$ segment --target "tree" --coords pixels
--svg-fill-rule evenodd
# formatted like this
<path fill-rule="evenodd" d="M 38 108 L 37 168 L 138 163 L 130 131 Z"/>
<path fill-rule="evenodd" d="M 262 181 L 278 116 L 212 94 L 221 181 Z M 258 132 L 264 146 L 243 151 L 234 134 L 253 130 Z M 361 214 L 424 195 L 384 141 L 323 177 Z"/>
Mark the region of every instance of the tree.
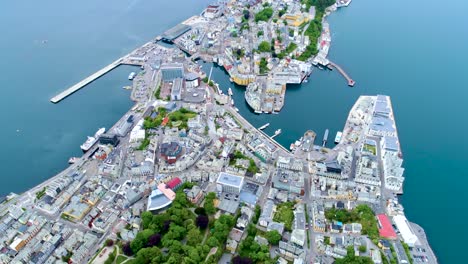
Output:
<path fill-rule="evenodd" d="M 107 239 L 105 243 L 107 247 L 110 247 L 114 245 L 114 241 L 111 239 Z"/>
<path fill-rule="evenodd" d="M 205 77 L 201 80 L 205 83 L 209 82 L 208 81 L 208 77 Z"/>
<path fill-rule="evenodd" d="M 189 231 L 187 234 L 187 245 L 192 246 L 194 246 L 201 242 L 201 234 L 199 230 L 200 229 L 195 228 L 190 230 Z"/>
<path fill-rule="evenodd" d="M 364 245 L 360 245 L 358 249 L 359 249 L 359 252 L 364 253 L 367 251 L 367 247 Z"/>
<path fill-rule="evenodd" d="M 202 207 L 198 207 L 195 209 L 195 213 L 198 215 L 206 215 L 206 210 Z"/>
<path fill-rule="evenodd" d="M 233 261 L 233 264 L 252 264 L 253 262 L 250 258 L 246 257 L 237 256 L 235 257 L 234 257 L 232 261 Z"/>
<path fill-rule="evenodd" d="M 271 51 L 271 47 L 270 43 L 267 42 L 267 41 L 263 41 L 259 44 L 258 49 L 261 52 L 269 52 Z"/>
<path fill-rule="evenodd" d="M 161 263 L 165 262 L 164 261 L 164 257 L 162 253 L 159 248 L 155 247 L 151 247 L 147 248 L 144 248 L 139 251 L 135 260 L 135 263 L 140 264 Z"/>
<path fill-rule="evenodd" d="M 131 243 L 132 252 L 135 253 L 136 253 L 147 245 L 149 237 L 154 234 L 154 231 L 150 229 L 146 229 L 138 233 L 134 240 Z"/>
<path fill-rule="evenodd" d="M 273 230 L 266 233 L 266 237 L 269 243 L 273 245 L 278 245 L 280 240 L 281 240 L 281 235 L 277 230 Z"/>
<path fill-rule="evenodd" d="M 209 220 L 208 216 L 204 215 L 199 215 L 196 219 L 196 225 L 201 229 L 206 229 L 208 227 L 209 221 Z"/>
<path fill-rule="evenodd" d="M 147 247 L 151 247 L 156 246 L 161 242 L 161 238 L 162 238 L 161 234 L 157 233 L 152 235 L 151 235 L 148 240 L 147 245 Z"/>
<path fill-rule="evenodd" d="M 208 246 L 213 247 L 215 247 L 219 245 L 219 242 L 216 237 L 212 236 L 209 238 L 208 238 L 207 242 L 206 242 Z"/>
<path fill-rule="evenodd" d="M 123 244 L 122 249 L 123 253 L 128 256 L 132 256 L 133 254 L 132 248 L 131 247 L 130 242 L 126 242 L 128 243 Z"/>

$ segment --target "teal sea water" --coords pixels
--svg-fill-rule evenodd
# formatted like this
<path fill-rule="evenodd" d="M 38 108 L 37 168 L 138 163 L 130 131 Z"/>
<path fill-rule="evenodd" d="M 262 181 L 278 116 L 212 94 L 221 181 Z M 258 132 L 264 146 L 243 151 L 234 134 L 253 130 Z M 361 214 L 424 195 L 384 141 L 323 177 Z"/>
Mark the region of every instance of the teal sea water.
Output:
<path fill-rule="evenodd" d="M 254 115 L 243 101 L 243 88 L 233 86 L 221 68 L 214 68 L 213 77 L 225 89 L 230 86 L 234 88 L 236 106 L 247 119 L 257 126 L 270 122 L 271 126 L 265 131 L 272 134 L 279 127 L 284 131 L 276 140 L 287 147 L 308 129 L 316 130 L 320 140 L 325 129 L 329 128 L 331 138 L 342 128 L 351 107 L 360 94 L 386 94 L 391 96 L 405 161 L 405 193 L 402 198 L 408 218 L 424 227 L 434 250 L 441 263 L 458 263 L 464 258 L 463 246 L 467 231 L 457 220 L 464 218 L 463 209 L 468 198 L 464 189 L 468 182 L 466 171 L 468 142 L 463 135 L 467 129 L 466 116 L 468 112 L 465 65 L 468 60 L 468 17 L 465 13 L 468 8 L 468 1 L 454 0 L 442 6 L 441 2 L 355 0 L 349 7 L 339 10 L 329 18 L 333 40 L 329 58 L 344 68 L 358 82 L 354 88 L 347 87 L 344 79 L 336 72 L 315 70 L 306 85 L 288 87 L 285 106 L 279 115 Z M 0 117 L 2 121 L 0 160 L 2 165 L 0 195 L 10 191 L 21 192 L 65 168 L 68 157 L 80 154 L 79 145 L 100 126 L 110 127 L 132 104 L 128 98 L 128 92 L 120 87 L 127 84 L 128 68 L 120 67 L 56 106 L 48 101 L 54 94 L 142 44 L 169 27 L 198 12 L 211 1 L 206 0 L 148 1 L 114 0 L 64 2 L 55 0 L 35 1 L 25 0 L 0 3 L 0 29 L 3 34 L 0 46 L 1 92 Z M 210 65 L 204 64 L 205 70 L 209 70 Z"/>

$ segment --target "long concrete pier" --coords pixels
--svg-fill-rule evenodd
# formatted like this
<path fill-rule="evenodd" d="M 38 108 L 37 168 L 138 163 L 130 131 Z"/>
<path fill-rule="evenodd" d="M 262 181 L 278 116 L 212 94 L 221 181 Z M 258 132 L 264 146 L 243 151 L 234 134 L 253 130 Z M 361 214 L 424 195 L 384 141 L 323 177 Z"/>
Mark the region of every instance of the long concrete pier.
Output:
<path fill-rule="evenodd" d="M 329 62 L 329 66 L 337 69 L 340 73 L 347 81 L 348 82 L 348 86 L 353 87 L 355 85 L 355 81 L 338 65 L 330 61 Z"/>
<path fill-rule="evenodd" d="M 72 86 L 55 96 L 49 100 L 53 103 L 57 103 L 72 94 L 89 84 L 115 68 L 120 65 L 121 65 L 123 58 L 120 58 L 91 75 L 79 82 Z"/>

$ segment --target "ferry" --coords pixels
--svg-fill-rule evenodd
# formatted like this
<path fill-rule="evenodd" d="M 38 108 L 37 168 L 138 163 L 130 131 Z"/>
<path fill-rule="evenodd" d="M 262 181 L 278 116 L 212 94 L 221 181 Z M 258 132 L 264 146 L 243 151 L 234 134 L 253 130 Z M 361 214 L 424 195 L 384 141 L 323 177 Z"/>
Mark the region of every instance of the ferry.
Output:
<path fill-rule="evenodd" d="M 99 139 L 99 137 L 107 130 L 104 128 L 100 128 L 95 134 L 93 137 L 89 137 L 89 135 L 87 139 L 80 147 L 81 148 L 83 152 L 87 152 Z"/>
<path fill-rule="evenodd" d="M 68 161 L 69 164 L 73 164 L 80 158 L 76 157 L 71 157 Z"/>
<path fill-rule="evenodd" d="M 135 78 L 136 74 L 135 72 L 131 72 L 128 77 L 129 80 L 133 80 Z"/>
<path fill-rule="evenodd" d="M 258 128 L 260 130 L 262 130 L 266 128 L 270 125 L 270 123 L 266 123 L 266 124 Z"/>
<path fill-rule="evenodd" d="M 231 96 L 233 95 L 232 89 L 229 87 L 228 90 L 228 95 Z"/>
<path fill-rule="evenodd" d="M 336 135 L 335 139 L 334 143 L 335 141 L 335 144 L 339 144 L 342 136 L 342 132 L 340 131 L 338 131 Z"/>

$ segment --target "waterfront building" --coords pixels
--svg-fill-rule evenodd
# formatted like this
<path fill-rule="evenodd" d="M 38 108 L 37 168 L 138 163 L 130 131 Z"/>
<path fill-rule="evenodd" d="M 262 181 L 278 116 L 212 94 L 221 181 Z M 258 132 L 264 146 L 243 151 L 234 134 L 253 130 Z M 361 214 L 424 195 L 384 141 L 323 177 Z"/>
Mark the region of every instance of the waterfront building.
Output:
<path fill-rule="evenodd" d="M 396 227 L 400 233 L 401 237 L 402 237 L 404 242 L 410 247 L 414 247 L 418 241 L 418 238 L 412 229 L 408 221 L 404 215 L 398 215 L 393 217 L 393 222 L 395 223 Z"/>
<path fill-rule="evenodd" d="M 385 188 L 393 191 L 402 192 L 404 178 L 403 176 L 404 168 L 402 168 L 403 159 L 401 158 L 401 154 L 399 146 L 398 138 L 390 136 L 385 136 L 381 141 L 381 157 L 383 164 L 383 171 L 385 184 Z"/>
<path fill-rule="evenodd" d="M 224 192 L 236 194 L 240 194 L 242 188 L 244 184 L 244 177 L 231 174 L 225 172 L 221 172 L 216 182 L 217 184 L 217 188 L 218 192 Z"/>
<path fill-rule="evenodd" d="M 165 82 L 171 82 L 175 80 L 177 78 L 184 78 L 184 69 L 183 64 L 177 63 L 173 63 L 175 64 L 164 64 L 161 66 L 162 80 Z"/>
<path fill-rule="evenodd" d="M 195 88 L 199 86 L 200 84 L 200 80 L 199 76 L 195 73 L 188 72 L 190 73 L 185 74 L 185 84 L 186 88 Z"/>

